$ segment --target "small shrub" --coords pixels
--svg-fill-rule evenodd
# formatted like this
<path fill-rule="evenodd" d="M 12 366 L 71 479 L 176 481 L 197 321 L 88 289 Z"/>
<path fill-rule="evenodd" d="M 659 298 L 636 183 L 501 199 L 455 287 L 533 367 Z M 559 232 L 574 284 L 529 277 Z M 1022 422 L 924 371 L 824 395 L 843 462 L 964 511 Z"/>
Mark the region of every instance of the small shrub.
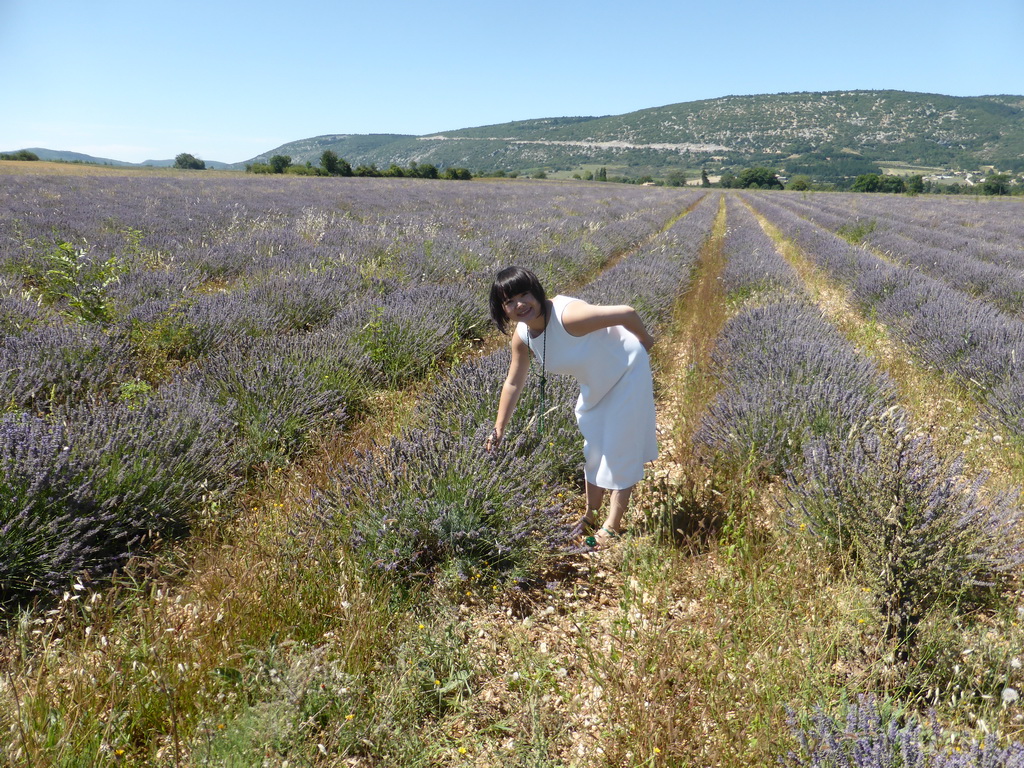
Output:
<path fill-rule="evenodd" d="M 240 433 L 241 449 L 248 464 L 266 464 L 276 466 L 299 451 L 314 430 L 339 425 L 350 408 L 355 411 L 365 396 L 369 364 L 359 349 L 338 334 L 325 331 L 317 334 L 301 334 L 250 341 L 225 350 L 210 358 L 198 376 L 217 392 L 221 402 L 230 406 Z"/>
<path fill-rule="evenodd" d="M 850 556 L 874 584 L 877 603 L 884 619 L 886 639 L 895 642 L 902 658 L 912 651 L 916 626 L 932 606 L 977 604 L 983 589 L 1005 580 L 1012 569 L 1024 561 L 1020 537 L 1014 532 L 1021 514 L 1006 497 L 982 502 L 979 483 L 964 482 L 961 459 L 941 460 L 925 437 L 911 435 L 901 412 L 892 408 L 883 415 L 852 429 L 848 434 L 809 441 L 805 449 L 804 480 L 790 479 L 791 503 L 796 516 L 821 537 L 835 557 Z"/>
<path fill-rule="evenodd" d="M 107 290 L 128 267 L 114 255 L 102 261 L 92 258 L 88 251 L 77 249 L 72 243 L 61 241 L 42 255 L 42 268 L 30 269 L 24 278 L 32 295 L 47 304 L 58 304 L 66 308 L 66 312 L 76 319 L 92 322 L 104 322 L 110 320 Z"/>
<path fill-rule="evenodd" d="M 840 226 L 837 230 L 837 234 L 845 239 L 852 244 L 856 245 L 862 243 L 869 235 L 875 231 L 877 224 L 876 220 L 868 220 L 858 219 L 850 223 Z"/>
<path fill-rule="evenodd" d="M 389 576 L 402 587 L 426 579 L 447 583 L 476 585 L 535 575 L 546 556 L 564 544 L 569 531 L 556 506 L 541 506 L 537 500 L 555 489 L 543 489 L 537 479 L 546 477 L 544 456 L 523 460 L 515 449 L 489 454 L 482 449 L 486 429 L 464 437 L 438 430 L 416 430 L 341 469 L 333 491 L 318 499 L 318 517 L 328 529 L 340 532 L 361 562 L 369 569 Z"/>

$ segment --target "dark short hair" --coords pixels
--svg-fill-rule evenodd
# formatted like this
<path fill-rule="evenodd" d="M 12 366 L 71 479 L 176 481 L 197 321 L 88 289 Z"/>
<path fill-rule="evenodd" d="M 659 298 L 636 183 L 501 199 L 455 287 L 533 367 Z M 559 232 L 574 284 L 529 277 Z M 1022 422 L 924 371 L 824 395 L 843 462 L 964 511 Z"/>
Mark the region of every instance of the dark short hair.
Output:
<path fill-rule="evenodd" d="M 546 311 L 546 294 L 543 287 L 535 274 L 527 269 L 516 266 L 512 266 L 499 271 L 491 287 L 489 300 L 490 314 L 492 319 L 502 333 L 508 332 L 509 318 L 504 307 L 504 303 L 513 297 L 525 293 L 531 293 Z"/>

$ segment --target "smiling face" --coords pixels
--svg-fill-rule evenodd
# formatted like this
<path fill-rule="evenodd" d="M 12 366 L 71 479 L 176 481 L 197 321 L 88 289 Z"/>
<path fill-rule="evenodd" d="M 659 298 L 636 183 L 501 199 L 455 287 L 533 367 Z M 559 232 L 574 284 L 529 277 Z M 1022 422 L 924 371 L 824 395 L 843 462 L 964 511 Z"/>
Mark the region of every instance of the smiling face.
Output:
<path fill-rule="evenodd" d="M 544 320 L 541 301 L 530 292 L 523 292 L 509 298 L 502 305 L 507 317 L 511 321 L 524 323 L 530 325 L 532 321 Z"/>
<path fill-rule="evenodd" d="M 492 318 L 502 332 L 507 332 L 510 323 L 522 322 L 527 323 L 534 331 L 544 328 L 545 314 L 544 309 L 547 305 L 545 290 L 536 276 L 530 271 L 520 267 L 509 267 L 499 272 L 491 288 L 489 300 L 490 313 Z"/>

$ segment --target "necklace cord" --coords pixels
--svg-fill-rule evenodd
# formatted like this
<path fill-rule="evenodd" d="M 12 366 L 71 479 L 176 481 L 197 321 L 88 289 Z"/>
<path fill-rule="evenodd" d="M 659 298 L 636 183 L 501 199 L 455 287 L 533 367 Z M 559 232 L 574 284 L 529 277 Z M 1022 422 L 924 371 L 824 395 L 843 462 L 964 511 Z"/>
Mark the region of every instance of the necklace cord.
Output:
<path fill-rule="evenodd" d="M 542 367 L 539 385 L 540 404 L 539 405 L 539 422 L 538 426 L 539 432 L 543 433 L 544 429 L 545 401 L 546 379 L 546 347 L 548 319 L 548 311 L 546 305 L 544 308 L 545 318 L 545 324 L 543 332 L 544 336 L 542 344 L 542 350 L 541 361 Z M 529 327 L 526 331 L 528 349 L 533 352 L 530 341 L 531 337 Z"/>

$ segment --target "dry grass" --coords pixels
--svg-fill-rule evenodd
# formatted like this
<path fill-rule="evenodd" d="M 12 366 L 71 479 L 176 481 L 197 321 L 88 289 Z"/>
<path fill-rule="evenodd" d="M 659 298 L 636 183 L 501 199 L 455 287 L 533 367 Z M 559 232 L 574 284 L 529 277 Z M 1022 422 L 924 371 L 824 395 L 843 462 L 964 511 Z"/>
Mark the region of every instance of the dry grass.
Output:
<path fill-rule="evenodd" d="M 58 176 L 78 176 L 93 175 L 118 176 L 144 174 L 155 174 L 163 176 L 178 176 L 197 173 L 193 171 L 188 171 L 171 168 L 143 167 L 103 165 L 67 162 L 35 161 L 12 161 L 0 160 L 0 175 L 17 175 L 24 174 Z M 209 173 L 224 174 L 237 174 L 241 171 L 208 171 Z"/>

